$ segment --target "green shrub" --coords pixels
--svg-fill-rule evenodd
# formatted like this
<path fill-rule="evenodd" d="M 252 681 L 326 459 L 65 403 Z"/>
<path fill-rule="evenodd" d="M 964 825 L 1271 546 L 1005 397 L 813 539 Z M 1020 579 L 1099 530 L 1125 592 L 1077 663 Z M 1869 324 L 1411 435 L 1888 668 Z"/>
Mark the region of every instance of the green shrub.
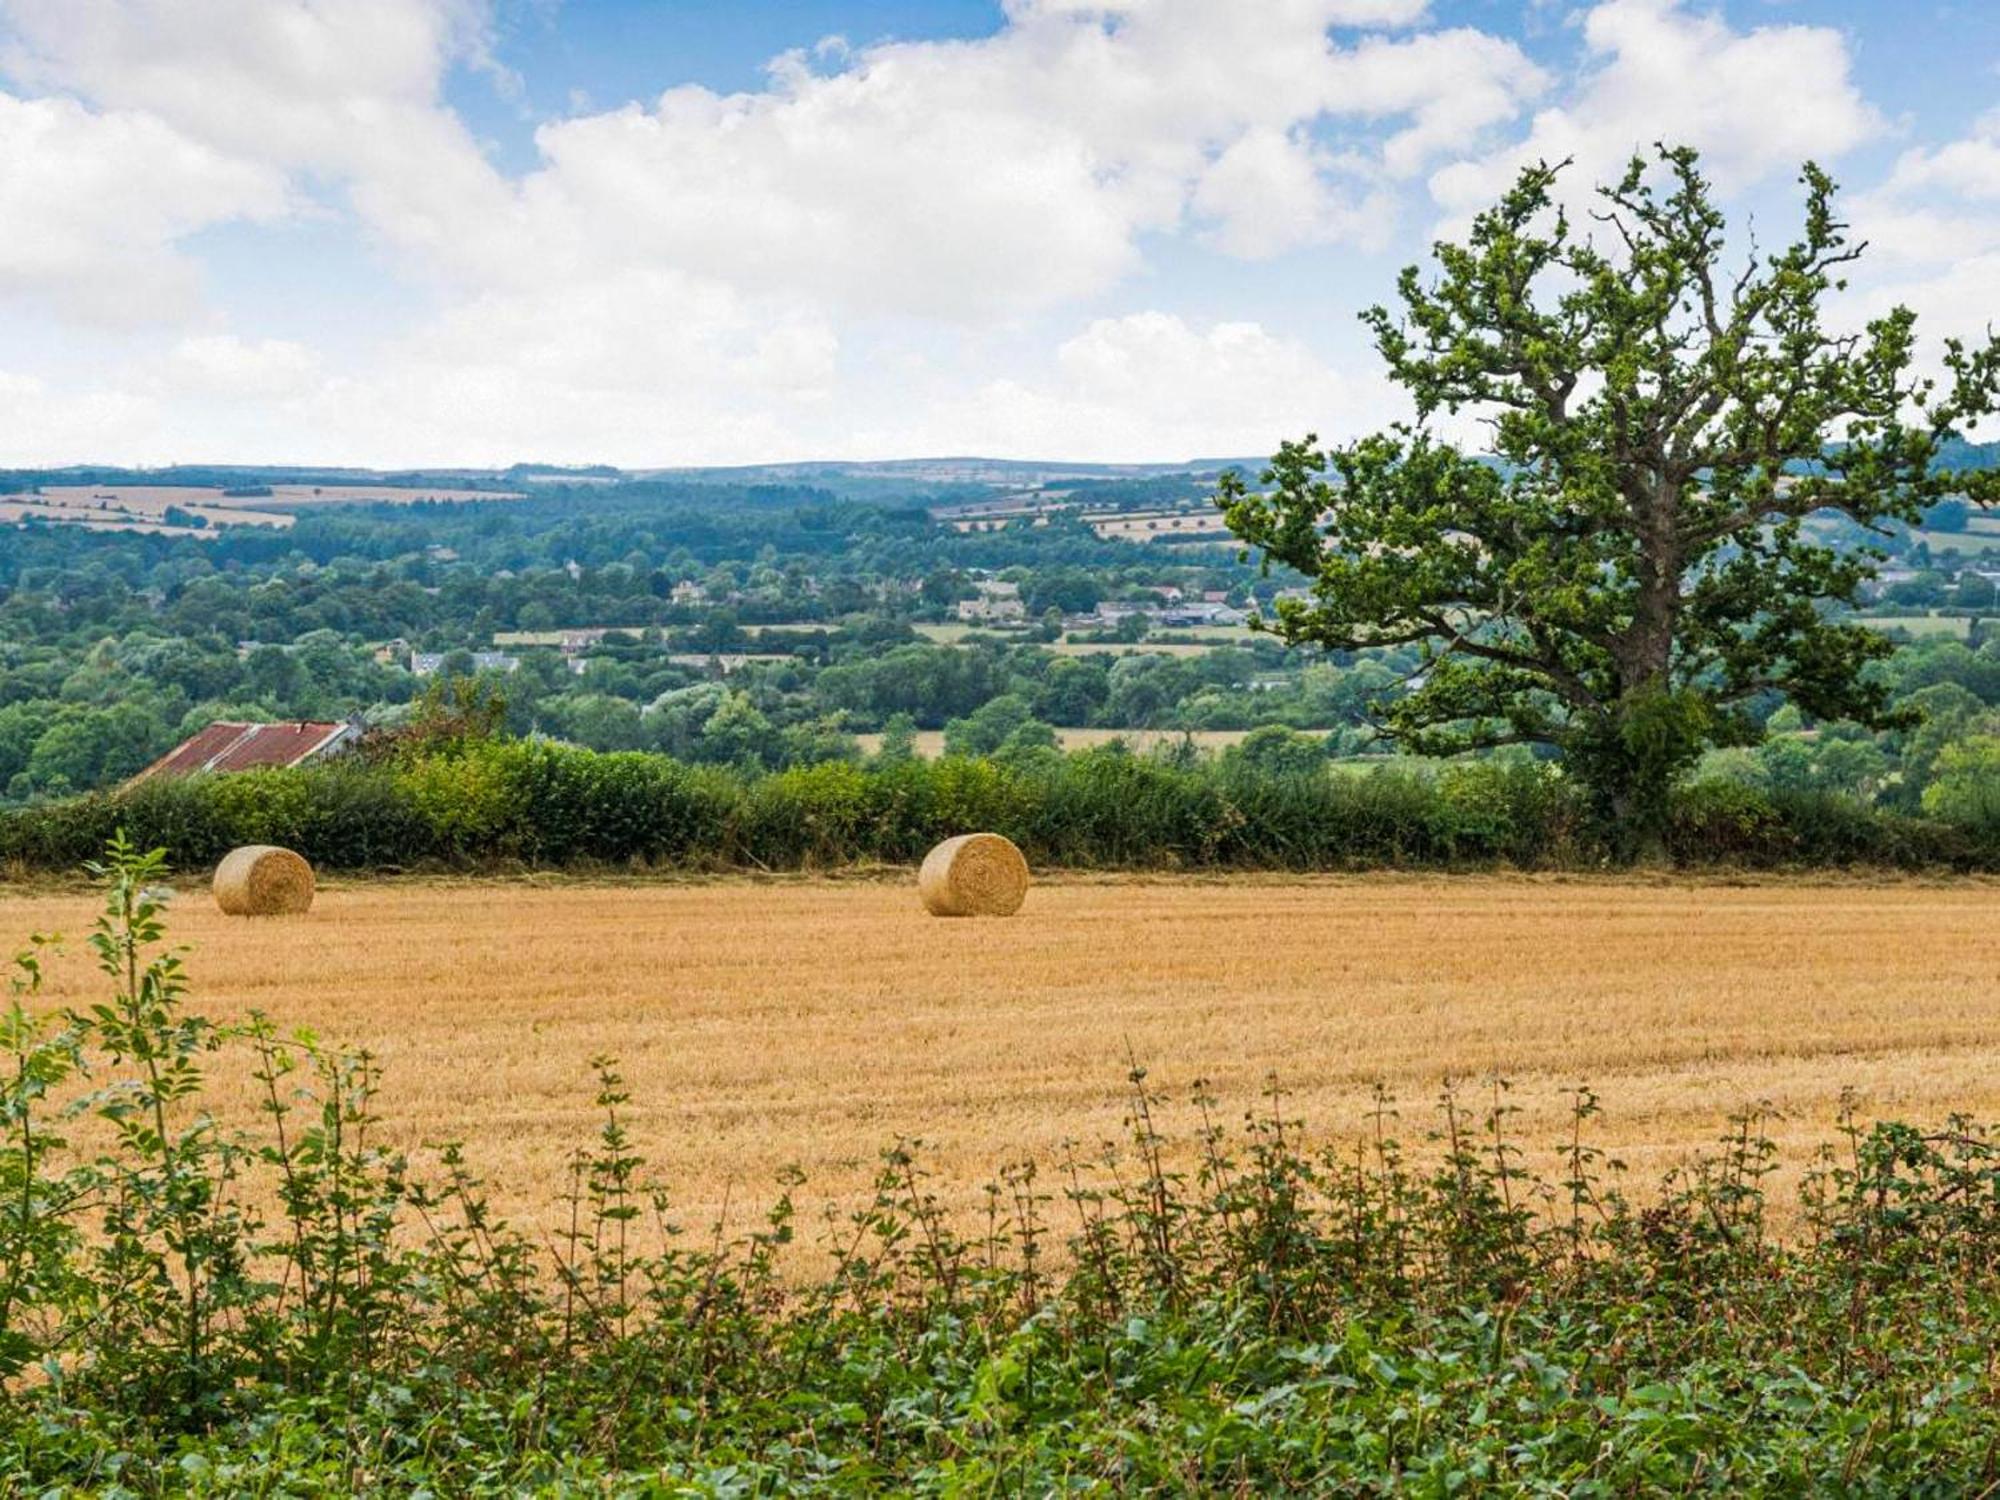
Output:
<path fill-rule="evenodd" d="M 396 786 L 422 819 L 428 834 L 427 843 L 449 858 L 508 857 L 514 853 L 523 831 L 519 822 L 520 808 L 508 775 L 513 747 L 495 743 L 463 755 L 408 760 L 396 766 Z"/>
<path fill-rule="evenodd" d="M 1240 816 L 1229 803 L 1217 778 L 1200 771 L 1184 771 L 1109 746 L 1066 757 L 1055 770 L 1037 771 L 1026 785 L 1029 796 L 1019 841 L 1031 856 L 1056 865 L 1103 866 L 1199 866 L 1220 862 Z"/>
<path fill-rule="evenodd" d="M 1987 836 L 2000 835 L 2000 737 L 1975 736 L 1945 746 L 1938 754 L 1936 779 L 1922 793 L 1924 812 Z"/>
<path fill-rule="evenodd" d="M 1720 778 L 1698 780 L 1684 787 L 1674 803 L 1668 834 L 1668 846 L 1675 859 L 1695 863 L 1734 863 L 1764 865 L 1779 862 L 1791 852 L 1790 832 L 1766 788 L 1746 781 Z"/>

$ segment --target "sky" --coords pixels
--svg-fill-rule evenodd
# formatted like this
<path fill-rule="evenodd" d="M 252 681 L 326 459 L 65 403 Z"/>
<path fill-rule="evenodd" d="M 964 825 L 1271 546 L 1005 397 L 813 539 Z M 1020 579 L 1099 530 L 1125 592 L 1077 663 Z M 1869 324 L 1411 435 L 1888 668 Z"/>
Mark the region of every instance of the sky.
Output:
<path fill-rule="evenodd" d="M 1796 224 L 1800 163 L 1816 159 L 1842 182 L 1845 213 L 1871 247 L 1837 313 L 1854 323 L 1899 302 L 1916 308 L 1927 349 L 2000 323 L 2000 3 L 1989 0 L 462 0 L 0 0 L 0 465 L 217 463 L 502 466 L 518 461 L 641 467 L 955 455 L 1140 462 L 1268 453 L 1287 436 L 1351 437 L 1404 415 L 1356 317 L 1533 161 L 1567 159 L 1574 201 L 1655 139 L 1696 145 L 1740 233 L 1774 247 Z"/>

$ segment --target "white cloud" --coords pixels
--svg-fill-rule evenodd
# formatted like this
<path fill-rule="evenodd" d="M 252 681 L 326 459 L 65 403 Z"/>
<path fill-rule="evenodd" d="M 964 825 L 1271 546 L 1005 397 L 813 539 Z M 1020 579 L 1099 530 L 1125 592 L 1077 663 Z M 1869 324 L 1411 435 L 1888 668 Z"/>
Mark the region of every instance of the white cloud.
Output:
<path fill-rule="evenodd" d="M 1392 40 L 1372 38 L 1333 58 L 1330 92 L 1343 112 L 1375 119 L 1409 117 L 1411 123 L 1389 136 L 1380 150 L 1384 167 L 1398 177 L 1420 172 L 1441 155 L 1475 145 L 1487 130 L 1515 118 L 1523 104 L 1545 90 L 1547 76 L 1511 43 L 1467 28 Z"/>
<path fill-rule="evenodd" d="M 78 461 L 81 455 L 102 452 L 107 442 L 114 439 L 121 453 L 132 455 L 157 453 L 163 417 L 157 402 L 114 389 L 73 393 L 54 390 L 38 375 L 0 370 L 0 433 L 6 434 L 5 462 L 25 466 L 65 464 Z"/>
<path fill-rule="evenodd" d="M 141 115 L 249 171 L 280 174 L 300 185 L 342 183 L 369 226 L 393 245 L 437 257 L 478 250 L 488 239 L 464 233 L 470 223 L 503 233 L 513 206 L 507 184 L 484 160 L 462 122 L 437 99 L 442 74 L 453 59 L 485 56 L 485 0 L 0 0 L 10 35 L 0 61 L 17 80 L 85 95 L 102 107 Z"/>
<path fill-rule="evenodd" d="M 1328 438 L 1350 435 L 1379 425 L 1401 409 L 1393 392 L 1380 379 L 1352 379 L 1331 368 L 1302 344 L 1273 334 L 1255 322 L 1221 322 L 1200 328 L 1171 313 L 1154 310 L 1095 321 L 1057 348 L 1051 368 L 1029 377 L 992 381 L 932 406 L 917 423 L 857 435 L 857 453 L 970 451 L 1006 456 L 1115 460 L 1244 456 L 1274 452 L 1279 440 L 1315 431 Z"/>
<path fill-rule="evenodd" d="M 1894 304 L 1908 305 L 1917 312 L 1922 333 L 1980 338 L 2000 320 L 2000 110 L 1979 119 L 1967 136 L 1936 147 L 1917 147 L 1904 152 L 1883 184 L 1858 196 L 1851 207 L 1856 230 L 1869 244 L 1874 276 L 1862 301 L 1869 311 L 1879 312 Z"/>
<path fill-rule="evenodd" d="M 178 320 L 88 373 L 0 376 L 1 459 L 145 456 L 190 439 L 209 456 L 409 463 L 601 458 L 635 464 L 957 450 L 1105 458 L 1266 451 L 1283 435 L 1370 429 L 1397 412 L 1382 381 L 1346 376 L 1301 341 L 1254 322 L 1191 320 L 1172 310 L 1183 266 L 1198 263 L 1208 306 L 1242 260 L 1402 243 L 1417 182 L 1453 217 L 1491 201 L 1525 159 L 1574 155 L 1581 189 L 1657 138 L 1692 141 L 1727 194 L 1868 140 L 1884 128 L 1853 82 L 1844 36 L 1807 24 L 1739 29 L 1690 0 L 1604 0 L 1575 16 L 1583 63 L 1549 103 L 1553 80 L 1512 42 L 1471 29 L 1428 29 L 1424 0 L 1007 0 L 1001 29 L 974 40 L 827 46 L 778 58 L 763 87 L 731 94 L 695 86 L 541 125 L 532 169 L 511 177 L 489 160 L 442 92 L 452 67 L 495 69 L 489 0 L 1 0 L 0 289 L 74 317 Z M 414 312 L 394 333 L 348 363 L 210 311 L 200 321 L 200 231 L 238 220 L 283 218 L 308 239 L 318 224 L 359 223 L 383 251 L 365 269 L 414 284 Z M 2000 118 L 1944 145 L 1912 147 L 1856 212 L 1922 309 L 1967 321 L 2000 306 Z M 1352 288 L 1329 256 L 1329 296 L 1366 302 L 1385 288 Z M 1112 300 L 1157 310 L 1088 320 Z"/>
<path fill-rule="evenodd" d="M 1579 194 L 1619 172 L 1628 158 L 1660 141 L 1696 146 L 1703 154 L 1704 167 L 1724 193 L 1740 190 L 1775 172 L 1792 173 L 1806 158 L 1828 159 L 1880 133 L 1882 122 L 1851 79 L 1846 40 L 1834 29 L 1799 25 L 1768 26 L 1737 32 L 1717 14 L 1693 14 L 1677 0 L 1605 0 L 1582 18 L 1589 70 L 1569 100 L 1538 112 L 1526 139 L 1494 152 L 1445 167 L 1431 177 L 1432 192 L 1456 223 L 1498 198 L 1525 164 L 1575 158 L 1569 189 Z"/>
<path fill-rule="evenodd" d="M 1364 196 L 1345 196 L 1329 183 L 1310 145 L 1272 130 L 1244 134 L 1201 175 L 1191 203 L 1197 216 L 1216 225 L 1208 240 L 1229 254 L 1246 259 L 1265 258 L 1300 246 L 1344 240 L 1374 248 L 1385 240 L 1394 220 L 1393 198 L 1377 188 Z"/>
<path fill-rule="evenodd" d="M 199 298 L 197 265 L 176 250 L 177 242 L 197 229 L 234 218 L 266 218 L 284 211 L 288 196 L 282 176 L 215 152 L 148 115 L 129 112 L 95 113 L 67 99 L 23 99 L 0 92 L 0 294 L 54 300 L 68 313 L 90 321 L 129 322 L 184 316 Z"/>
<path fill-rule="evenodd" d="M 1979 202 L 2000 204 L 2000 117 L 1988 117 L 1977 134 L 1932 150 L 1912 149 L 1899 160 L 1884 191 L 1892 195 L 1917 194 L 1932 191 Z"/>
<path fill-rule="evenodd" d="M 1226 252 L 1258 257 L 1303 244 L 1378 239 L 1383 211 L 1371 178 L 1383 168 L 1362 154 L 1321 149 L 1313 132 L 1333 120 L 1413 119 L 1389 150 L 1402 168 L 1438 150 L 1469 145 L 1540 85 L 1540 74 L 1512 45 L 1464 31 L 1340 47 L 1328 29 L 1345 18 L 1410 19 L 1416 7 L 1294 0 L 1226 7 L 1203 0 L 1153 0 L 1115 8 L 1017 4 L 1004 31 L 978 42 L 890 44 L 842 55 L 845 67 L 823 74 L 798 54 L 778 60 L 768 89 L 724 96 L 696 86 L 670 90 L 655 103 L 546 125 L 536 136 L 546 165 L 522 186 L 538 264 L 556 255 L 581 270 L 603 259 L 670 264 L 756 291 L 811 295 L 856 311 L 981 320 L 1100 293 L 1140 266 L 1140 236 L 1183 228 L 1192 213 Z"/>
<path fill-rule="evenodd" d="M 1093 321 L 1008 378 L 994 379 L 951 348 L 847 351 L 813 318 L 745 305 L 724 289 L 675 284 L 674 272 L 551 305 L 537 300 L 490 296 L 385 351 L 378 367 L 357 375 L 319 373 L 303 350 L 203 339 L 182 341 L 172 359 L 206 366 L 203 380 L 162 380 L 152 364 L 125 372 L 125 391 L 63 392 L 0 376 L 0 423 L 34 435 L 17 462 L 65 462 L 104 457 L 104 433 L 118 433 L 121 459 L 153 463 L 225 457 L 250 462 L 504 465 L 522 457 L 628 464 L 748 462 L 777 455 L 861 458 L 964 450 L 1003 456 L 1117 460 L 1260 455 L 1310 430 L 1331 438 L 1375 428 L 1403 410 L 1381 379 L 1345 377 L 1302 344 L 1247 321 L 1195 324 L 1158 310 Z M 605 363 L 615 328 L 633 334 L 625 359 Z"/>
<path fill-rule="evenodd" d="M 168 391 L 235 398 L 292 397 L 313 389 L 319 378 L 319 360 L 313 351 L 296 342 L 276 339 L 247 340 L 228 333 L 184 338 L 154 372 L 154 380 Z"/>
<path fill-rule="evenodd" d="M 388 346 L 368 373 L 327 378 L 299 407 L 299 417 L 329 455 L 357 451 L 393 455 L 396 462 L 506 463 L 525 453 L 570 460 L 589 454 L 636 466 L 687 453 L 720 462 L 782 444 L 823 410 L 834 384 L 840 345 L 831 325 L 808 309 L 751 302 L 721 283 L 654 268 L 539 291 L 494 291 L 473 298 Z"/>
<path fill-rule="evenodd" d="M 813 299 L 832 312 L 991 321 L 1101 293 L 1142 266 L 1142 237 L 1198 224 L 1224 252 L 1256 257 L 1310 243 L 1378 243 L 1389 215 L 1376 179 L 1472 144 L 1540 86 L 1540 74 L 1512 45 L 1468 31 L 1356 39 L 1350 29 L 1406 25 L 1422 17 L 1422 0 L 1265 0 L 1253 6 L 1165 0 L 1089 5 L 1017 0 L 997 34 L 973 40 L 821 49 L 831 73 L 796 52 L 773 62 L 767 88 L 725 96 L 695 85 L 670 89 L 654 102 L 548 123 L 536 135 L 542 164 L 516 184 L 494 169 L 438 93 L 447 67 L 488 55 L 486 0 L 0 0 L 10 39 L 1 55 L 13 76 L 153 120 L 249 172 L 286 174 L 299 189 L 336 185 L 367 226 L 421 271 L 466 294 L 569 287 L 661 265 L 754 296 Z M 1314 133 L 1337 122 L 1408 121 L 1383 152 L 1325 150 Z"/>

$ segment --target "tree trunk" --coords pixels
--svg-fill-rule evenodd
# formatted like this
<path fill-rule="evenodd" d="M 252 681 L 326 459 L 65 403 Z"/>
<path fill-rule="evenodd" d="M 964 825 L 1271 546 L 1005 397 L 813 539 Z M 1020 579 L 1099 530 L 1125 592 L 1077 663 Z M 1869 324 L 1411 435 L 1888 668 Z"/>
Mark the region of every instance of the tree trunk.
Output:
<path fill-rule="evenodd" d="M 1675 539 L 1679 513 L 1679 488 L 1667 475 L 1658 476 L 1646 486 L 1637 510 L 1643 560 L 1632 617 L 1619 659 L 1620 694 L 1617 710 L 1619 751 L 1610 800 L 1616 854 L 1621 864 L 1655 866 L 1666 864 L 1670 789 L 1688 753 L 1670 677 L 1681 599 L 1681 561 Z"/>
<path fill-rule="evenodd" d="M 1622 866 L 1641 868 L 1662 868 L 1669 863 L 1667 840 L 1671 780 L 1656 767 L 1643 765 L 1632 768 L 1634 773 L 1609 799 L 1615 861 Z"/>

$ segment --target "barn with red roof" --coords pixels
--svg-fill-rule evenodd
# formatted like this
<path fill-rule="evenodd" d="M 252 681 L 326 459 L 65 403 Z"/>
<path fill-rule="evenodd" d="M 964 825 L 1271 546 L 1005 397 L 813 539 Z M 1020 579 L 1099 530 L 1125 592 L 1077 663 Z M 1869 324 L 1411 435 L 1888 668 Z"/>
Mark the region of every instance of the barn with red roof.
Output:
<path fill-rule="evenodd" d="M 277 723 L 216 721 L 131 778 L 134 783 L 156 778 L 179 778 L 198 774 L 234 772 L 253 769 L 291 767 L 342 752 L 351 746 L 362 732 L 359 722 L 292 721 Z"/>

